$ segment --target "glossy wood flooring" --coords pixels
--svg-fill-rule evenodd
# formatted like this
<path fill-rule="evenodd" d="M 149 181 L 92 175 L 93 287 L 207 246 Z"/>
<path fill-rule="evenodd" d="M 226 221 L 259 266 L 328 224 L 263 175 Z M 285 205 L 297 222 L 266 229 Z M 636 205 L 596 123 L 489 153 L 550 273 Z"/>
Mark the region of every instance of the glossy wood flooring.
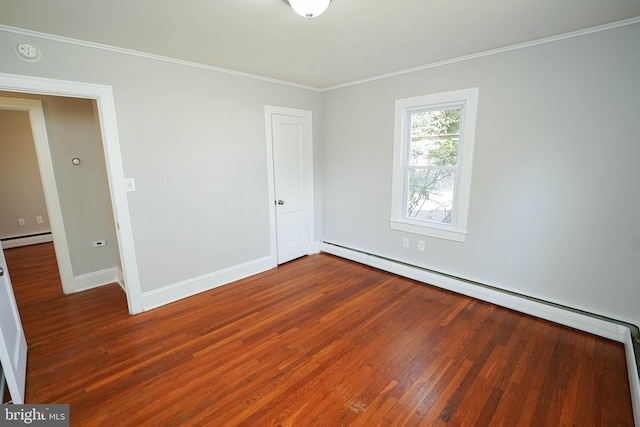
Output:
<path fill-rule="evenodd" d="M 124 292 L 116 284 L 68 296 L 62 294 L 50 243 L 5 251 L 29 345 L 26 401 L 30 403 L 70 403 L 73 426 L 530 426 L 633 426 L 632 414 L 623 347 L 616 343 L 323 254 L 305 257 L 262 274 L 135 316 L 128 316 Z"/>

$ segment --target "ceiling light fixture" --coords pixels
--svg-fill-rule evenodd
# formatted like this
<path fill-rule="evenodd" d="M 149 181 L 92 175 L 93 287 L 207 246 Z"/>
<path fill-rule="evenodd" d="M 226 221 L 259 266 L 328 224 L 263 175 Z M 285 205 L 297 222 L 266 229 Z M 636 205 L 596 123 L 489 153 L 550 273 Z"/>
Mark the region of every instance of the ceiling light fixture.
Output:
<path fill-rule="evenodd" d="M 320 15 L 325 12 L 328 7 L 331 0 L 288 0 L 288 2 L 294 11 L 301 16 L 305 17 L 309 19 L 314 18 Z"/>

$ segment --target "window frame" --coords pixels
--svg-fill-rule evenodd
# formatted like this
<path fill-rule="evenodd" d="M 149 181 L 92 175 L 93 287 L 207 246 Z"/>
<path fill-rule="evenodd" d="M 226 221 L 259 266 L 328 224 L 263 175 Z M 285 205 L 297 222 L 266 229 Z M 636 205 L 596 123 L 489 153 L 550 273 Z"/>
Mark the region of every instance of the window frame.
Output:
<path fill-rule="evenodd" d="M 467 229 L 476 121 L 479 88 L 464 89 L 395 100 L 394 140 L 391 212 L 390 227 L 395 230 L 461 242 L 465 241 Z M 458 159 L 455 171 L 456 178 L 451 219 L 451 224 L 446 224 L 406 217 L 406 206 L 408 193 L 409 161 L 411 126 L 410 113 L 429 110 L 461 108 L 460 136 L 458 144 Z"/>

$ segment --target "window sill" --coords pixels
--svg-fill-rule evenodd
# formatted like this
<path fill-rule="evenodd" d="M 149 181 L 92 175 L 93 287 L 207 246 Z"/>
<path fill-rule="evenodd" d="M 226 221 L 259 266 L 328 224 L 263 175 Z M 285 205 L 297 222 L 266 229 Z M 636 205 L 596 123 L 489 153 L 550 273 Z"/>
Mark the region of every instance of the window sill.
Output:
<path fill-rule="evenodd" d="M 411 222 L 391 219 L 390 222 L 390 227 L 395 230 L 401 231 L 448 240 L 459 242 L 464 242 L 466 237 L 467 232 L 460 230 L 446 229 L 421 223 L 419 224 Z"/>

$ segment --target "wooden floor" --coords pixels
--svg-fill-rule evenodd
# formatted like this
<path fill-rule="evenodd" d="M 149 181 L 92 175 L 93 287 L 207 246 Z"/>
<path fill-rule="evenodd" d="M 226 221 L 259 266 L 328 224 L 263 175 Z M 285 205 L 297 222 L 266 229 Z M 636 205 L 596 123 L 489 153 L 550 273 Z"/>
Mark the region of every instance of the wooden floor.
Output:
<path fill-rule="evenodd" d="M 26 401 L 30 403 L 70 403 L 72 426 L 461 426 L 633 426 L 632 413 L 623 346 L 619 344 L 323 254 L 302 258 L 257 276 L 192 297 L 140 315 L 128 316 L 124 293 L 116 284 L 63 297 L 50 243 L 5 251 L 29 347 Z"/>

